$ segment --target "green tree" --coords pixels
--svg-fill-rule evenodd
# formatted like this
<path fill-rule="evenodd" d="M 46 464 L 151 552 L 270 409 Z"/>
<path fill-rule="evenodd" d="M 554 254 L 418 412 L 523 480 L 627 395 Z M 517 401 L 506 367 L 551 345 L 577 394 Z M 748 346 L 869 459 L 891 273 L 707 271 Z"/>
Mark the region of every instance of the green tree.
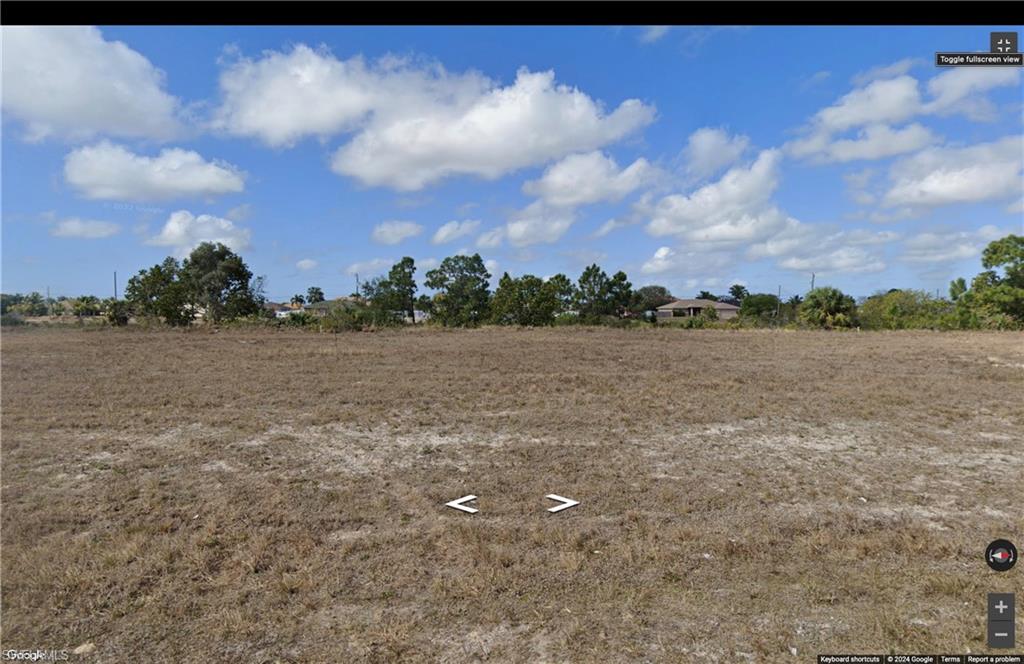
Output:
<path fill-rule="evenodd" d="M 322 289 L 316 286 L 312 286 L 307 289 L 306 302 L 312 304 L 325 301 L 325 297 Z"/>
<path fill-rule="evenodd" d="M 628 309 L 632 298 L 631 285 L 625 273 L 621 271 L 615 273 L 611 278 L 595 263 L 585 268 L 578 281 L 576 292 L 577 307 L 581 320 L 594 322 L 605 316 L 620 315 Z"/>
<path fill-rule="evenodd" d="M 47 314 L 47 302 L 41 294 L 37 292 L 33 292 L 26 295 L 19 294 L 4 294 L 2 300 L 2 313 L 16 313 L 25 316 L 41 316 Z"/>
<path fill-rule="evenodd" d="M 1011 235 L 989 243 L 982 255 L 982 266 L 987 269 L 975 277 L 968 292 L 960 298 L 970 310 L 973 317 L 986 327 L 1018 327 L 1024 324 L 1024 236 Z"/>
<path fill-rule="evenodd" d="M 962 276 L 950 282 L 949 291 L 950 299 L 955 302 L 959 300 L 966 292 L 968 288 L 965 280 Z"/>
<path fill-rule="evenodd" d="M 642 314 L 648 311 L 656 310 L 658 307 L 671 302 L 675 299 L 666 287 L 658 285 L 648 285 L 640 288 L 634 291 L 631 302 L 630 311 L 636 314 Z"/>
<path fill-rule="evenodd" d="M 493 322 L 506 325 L 539 326 L 553 324 L 556 312 L 559 307 L 559 301 L 553 285 L 533 275 L 528 274 L 518 278 L 513 278 L 506 272 L 502 277 L 491 301 L 491 318 Z"/>
<path fill-rule="evenodd" d="M 854 324 L 856 309 L 854 299 L 850 296 L 833 287 L 818 287 L 808 292 L 799 309 L 799 315 L 801 319 L 810 324 L 830 329 L 837 327 L 849 327 Z"/>
<path fill-rule="evenodd" d="M 703 299 L 713 301 L 718 301 L 719 297 L 706 290 L 702 290 L 697 296 L 697 299 Z"/>
<path fill-rule="evenodd" d="M 425 294 L 421 294 L 416 300 L 415 309 L 428 315 L 432 315 L 434 304 L 433 298 Z"/>
<path fill-rule="evenodd" d="M 628 309 L 632 298 L 632 285 L 628 280 L 627 275 L 622 271 L 618 271 L 611 278 L 608 283 L 608 307 L 612 314 L 621 315 L 625 313 Z"/>
<path fill-rule="evenodd" d="M 572 282 L 565 274 L 559 273 L 549 278 L 547 282 L 558 300 L 559 307 L 555 314 L 561 314 L 573 310 L 576 305 L 577 294 L 575 285 Z"/>
<path fill-rule="evenodd" d="M 290 304 L 294 307 L 300 307 L 306 303 L 305 297 L 301 294 L 294 294 L 290 300 Z"/>
<path fill-rule="evenodd" d="M 253 280 L 253 275 L 241 257 L 222 243 L 203 242 L 194 249 L 181 266 L 181 280 L 185 283 L 192 302 L 203 310 L 205 319 L 213 323 L 260 313 L 265 300 L 262 293 L 262 280 Z"/>
<path fill-rule="evenodd" d="M 413 258 L 406 257 L 392 266 L 387 277 L 376 277 L 364 283 L 363 288 L 363 296 L 370 301 L 371 307 L 379 312 L 382 316 L 395 318 L 397 314 L 413 320 L 417 301 L 415 295 L 417 288 L 414 277 L 415 269 Z"/>
<path fill-rule="evenodd" d="M 163 262 L 154 266 L 148 270 L 142 270 L 128 281 L 125 291 L 125 298 L 138 315 L 162 318 L 168 325 L 181 326 L 190 324 L 193 318 L 193 312 L 189 302 L 189 295 L 186 287 L 180 278 L 180 265 L 173 257 L 167 257 Z"/>
<path fill-rule="evenodd" d="M 923 291 L 893 289 L 885 293 L 877 293 L 865 299 L 857 308 L 857 318 L 860 325 L 868 329 L 938 329 L 956 326 L 952 318 L 953 308 L 952 303 L 934 297 Z"/>
<path fill-rule="evenodd" d="M 84 295 L 77 298 L 73 307 L 73 313 L 78 317 L 85 317 L 98 316 L 101 311 L 101 302 L 96 296 L 88 295 Z"/>
<path fill-rule="evenodd" d="M 471 256 L 459 255 L 445 258 L 438 268 L 426 272 L 426 286 L 438 292 L 434 299 L 434 317 L 444 326 L 477 326 L 489 317 L 489 280 L 491 276 L 478 253 Z"/>
<path fill-rule="evenodd" d="M 127 326 L 132 313 L 130 303 L 124 300 L 120 300 L 112 298 L 108 298 L 104 303 L 107 319 L 112 325 L 119 326 Z"/>
<path fill-rule="evenodd" d="M 748 296 L 749 292 L 745 286 L 738 284 L 733 284 L 729 289 L 729 293 L 731 297 L 741 303 L 743 299 Z"/>
<path fill-rule="evenodd" d="M 412 257 L 404 257 L 399 262 L 392 266 L 387 279 L 396 310 L 401 310 L 410 321 L 415 321 L 415 307 L 417 286 L 414 277 L 416 268 Z"/>
<path fill-rule="evenodd" d="M 609 314 L 608 299 L 609 280 L 606 273 L 595 263 L 585 268 L 577 282 L 576 297 L 576 304 L 581 319 L 591 320 L 603 315 Z"/>
<path fill-rule="evenodd" d="M 198 309 L 203 309 L 207 320 L 214 322 L 263 313 L 263 278 L 254 278 L 242 259 L 223 244 L 201 243 L 181 265 L 171 256 L 148 270 L 142 270 L 130 279 L 125 290 L 125 297 L 133 311 L 139 315 L 160 317 L 170 325 L 189 325 Z"/>
<path fill-rule="evenodd" d="M 748 294 L 742 299 L 739 314 L 744 317 L 749 318 L 758 318 L 763 319 L 775 316 L 780 306 L 779 298 L 775 294 L 760 293 L 755 294 Z"/>

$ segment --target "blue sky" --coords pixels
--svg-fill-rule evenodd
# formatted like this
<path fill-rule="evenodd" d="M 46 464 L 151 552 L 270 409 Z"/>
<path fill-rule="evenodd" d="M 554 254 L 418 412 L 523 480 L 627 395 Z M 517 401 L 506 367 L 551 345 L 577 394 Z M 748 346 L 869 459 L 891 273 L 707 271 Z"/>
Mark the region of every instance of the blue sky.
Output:
<path fill-rule="evenodd" d="M 896 286 L 945 291 L 950 278 L 978 273 L 980 251 L 991 239 L 1024 231 L 1022 84 L 1019 68 L 934 68 L 934 51 L 988 51 L 988 32 L 1017 26 L 983 27 L 520 28 L 148 27 L 3 28 L 2 290 L 110 295 L 115 269 L 122 288 L 129 275 L 205 240 L 223 240 L 241 253 L 255 273 L 266 276 L 267 296 L 279 301 L 316 284 L 330 297 L 344 295 L 403 256 L 413 256 L 422 273 L 450 254 L 479 251 L 494 273 L 577 276 L 589 262 L 626 271 L 635 287 L 657 282 L 681 298 L 743 282 L 753 291 L 803 293 L 812 277 L 860 296 Z"/>

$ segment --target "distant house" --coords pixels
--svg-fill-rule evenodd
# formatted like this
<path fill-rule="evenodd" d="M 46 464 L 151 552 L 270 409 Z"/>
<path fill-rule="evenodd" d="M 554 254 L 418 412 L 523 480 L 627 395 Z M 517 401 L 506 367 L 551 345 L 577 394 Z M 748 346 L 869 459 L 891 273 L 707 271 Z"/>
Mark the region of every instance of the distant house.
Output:
<path fill-rule="evenodd" d="M 264 303 L 264 309 L 277 318 L 284 318 L 298 311 L 287 304 L 268 301 Z"/>
<path fill-rule="evenodd" d="M 326 317 L 331 311 L 341 308 L 349 308 L 353 307 L 358 303 L 356 298 L 350 297 L 342 297 L 331 300 L 327 300 L 305 305 L 302 309 L 305 312 L 318 317 Z"/>
<path fill-rule="evenodd" d="M 718 314 L 718 318 L 724 320 L 736 317 L 739 311 L 739 307 L 728 303 L 702 299 L 680 299 L 657 308 L 656 316 L 660 318 L 698 316 L 705 308 L 714 308 Z"/>

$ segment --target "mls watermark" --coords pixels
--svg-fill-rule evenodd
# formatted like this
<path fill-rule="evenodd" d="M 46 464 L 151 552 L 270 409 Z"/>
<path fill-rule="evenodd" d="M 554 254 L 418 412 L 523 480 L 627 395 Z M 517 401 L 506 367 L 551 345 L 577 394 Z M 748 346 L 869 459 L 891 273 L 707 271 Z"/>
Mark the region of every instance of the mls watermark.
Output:
<path fill-rule="evenodd" d="M 160 214 L 166 212 L 166 208 L 150 206 L 145 206 L 122 202 L 108 202 L 103 204 L 105 208 L 133 212 L 149 213 L 154 214 Z"/>
<path fill-rule="evenodd" d="M 5 649 L 0 652 L 0 659 L 8 661 L 49 662 L 62 661 L 66 661 L 70 659 L 70 655 L 68 650 L 44 650 L 40 649 L 28 650 Z"/>

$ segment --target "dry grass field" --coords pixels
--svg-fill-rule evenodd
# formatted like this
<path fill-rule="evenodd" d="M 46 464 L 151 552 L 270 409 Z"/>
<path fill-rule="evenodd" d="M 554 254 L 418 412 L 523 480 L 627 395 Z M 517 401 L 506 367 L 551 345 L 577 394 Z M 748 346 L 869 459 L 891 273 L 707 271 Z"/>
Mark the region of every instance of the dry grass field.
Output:
<path fill-rule="evenodd" d="M 1021 334 L 559 329 L 402 330 L 360 334 L 33 330 L 4 332 L 2 348 L 2 648 L 95 648 L 72 660 L 112 662 L 809 662 L 827 652 L 985 652 L 986 592 L 1023 590 L 1021 566 L 1001 576 L 983 565 L 984 547 L 997 536 L 1024 541 L 1024 338 Z M 445 508 L 443 503 L 470 493 L 478 495 L 476 515 Z M 582 501 L 577 507 L 550 515 L 549 492 Z"/>

